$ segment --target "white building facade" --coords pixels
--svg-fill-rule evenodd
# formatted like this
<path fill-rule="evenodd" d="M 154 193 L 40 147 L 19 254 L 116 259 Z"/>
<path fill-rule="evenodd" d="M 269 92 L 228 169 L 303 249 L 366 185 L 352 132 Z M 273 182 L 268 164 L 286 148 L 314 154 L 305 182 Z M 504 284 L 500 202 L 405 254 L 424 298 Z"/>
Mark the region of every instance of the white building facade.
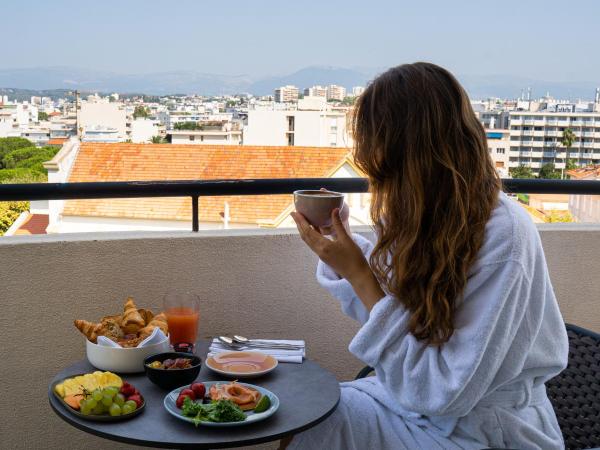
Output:
<path fill-rule="evenodd" d="M 294 102 L 298 101 L 299 94 L 299 90 L 296 86 L 290 85 L 286 85 L 288 86 L 284 86 L 277 88 L 274 92 L 274 96 L 275 102 L 281 103 Z"/>
<path fill-rule="evenodd" d="M 343 101 L 346 96 L 346 88 L 343 87 L 338 85 L 329 85 L 327 88 L 327 98 L 328 100 L 332 100 Z"/>
<path fill-rule="evenodd" d="M 510 140 L 509 167 L 527 166 L 537 172 L 544 164 L 553 163 L 557 169 L 564 169 L 566 164 L 567 149 L 561 142 L 564 130 L 571 129 L 576 137 L 572 146 L 568 151 L 568 158 L 580 166 L 600 163 L 600 104 L 589 107 L 582 111 L 576 105 L 564 104 L 558 104 L 548 110 L 534 111 L 510 111 Z"/>
<path fill-rule="evenodd" d="M 318 85 L 316 85 L 309 88 L 304 89 L 304 96 L 315 97 L 322 97 L 326 98 L 327 96 L 327 87 L 322 86 Z"/>
<path fill-rule="evenodd" d="M 83 141 L 91 141 L 102 142 L 98 140 L 105 136 L 110 140 L 104 142 L 116 142 L 127 140 L 126 112 L 125 108 L 120 103 L 96 102 L 83 102 L 78 113 L 78 123 Z M 85 136 L 88 132 L 93 136 Z"/>
<path fill-rule="evenodd" d="M 501 178 L 509 178 L 509 153 L 510 145 L 509 130 L 493 129 L 495 130 L 486 130 L 487 143 L 489 152 L 497 172 Z"/>
<path fill-rule="evenodd" d="M 243 145 L 283 146 L 334 147 L 352 147 L 352 142 L 347 127 L 347 113 L 343 111 L 321 110 L 249 110 L 248 115 L 248 123 L 244 130 Z"/>

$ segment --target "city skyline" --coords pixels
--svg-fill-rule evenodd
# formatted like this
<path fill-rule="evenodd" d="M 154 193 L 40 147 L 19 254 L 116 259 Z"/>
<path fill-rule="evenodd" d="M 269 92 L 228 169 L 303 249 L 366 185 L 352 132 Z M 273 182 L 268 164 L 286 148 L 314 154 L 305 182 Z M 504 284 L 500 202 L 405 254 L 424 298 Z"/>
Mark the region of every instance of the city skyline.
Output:
<path fill-rule="evenodd" d="M 462 76 L 508 75 L 557 82 L 597 82 L 600 72 L 600 60 L 590 57 L 590 49 L 600 36 L 600 31 L 595 21 L 600 14 L 600 3 L 589 0 L 578 1 L 578 8 L 570 8 L 567 22 L 563 3 L 536 0 L 522 4 L 515 0 L 482 6 L 474 2 L 451 3 L 434 1 L 419 4 L 378 0 L 365 8 L 355 1 L 305 2 L 299 7 L 268 1 L 247 3 L 231 2 L 226 5 L 181 1 L 167 12 L 159 2 L 130 1 L 123 4 L 110 0 L 101 4 L 65 0 L 49 3 L 10 3 L 3 6 L 3 16 L 12 19 L 3 24 L 4 32 L 11 36 L 19 36 L 4 50 L 0 70 L 37 67 L 74 66 L 89 70 L 141 75 L 160 72 L 187 71 L 253 78 L 281 76 L 308 66 L 333 66 L 371 73 L 402 63 L 424 60 L 439 64 Z"/>

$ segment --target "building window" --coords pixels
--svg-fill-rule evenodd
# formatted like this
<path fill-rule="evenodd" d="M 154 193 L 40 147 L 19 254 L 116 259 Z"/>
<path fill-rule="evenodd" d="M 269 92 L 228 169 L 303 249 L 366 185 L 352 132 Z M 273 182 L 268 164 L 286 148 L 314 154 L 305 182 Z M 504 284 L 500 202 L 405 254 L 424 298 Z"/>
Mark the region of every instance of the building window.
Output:
<path fill-rule="evenodd" d="M 195 136 L 190 135 L 189 138 L 190 141 L 194 141 L 195 140 Z"/>
<path fill-rule="evenodd" d="M 295 117 L 293 116 L 287 116 L 288 126 L 288 131 L 292 131 L 292 133 L 295 129 Z"/>
<path fill-rule="evenodd" d="M 496 151 L 497 154 L 505 154 L 505 149 L 503 148 L 497 148 Z"/>
<path fill-rule="evenodd" d="M 292 133 L 287 133 L 287 145 L 290 146 L 294 146 L 294 134 Z"/>

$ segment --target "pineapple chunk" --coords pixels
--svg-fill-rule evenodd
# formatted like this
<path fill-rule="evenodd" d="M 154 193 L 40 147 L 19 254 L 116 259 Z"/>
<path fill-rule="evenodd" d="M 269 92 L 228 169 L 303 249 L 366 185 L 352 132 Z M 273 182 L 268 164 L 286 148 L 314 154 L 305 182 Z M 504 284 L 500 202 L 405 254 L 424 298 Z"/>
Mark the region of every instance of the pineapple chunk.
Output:
<path fill-rule="evenodd" d="M 64 384 L 62 383 L 55 385 L 55 390 L 57 394 L 61 397 L 64 397 L 65 395 L 65 391 Z"/>

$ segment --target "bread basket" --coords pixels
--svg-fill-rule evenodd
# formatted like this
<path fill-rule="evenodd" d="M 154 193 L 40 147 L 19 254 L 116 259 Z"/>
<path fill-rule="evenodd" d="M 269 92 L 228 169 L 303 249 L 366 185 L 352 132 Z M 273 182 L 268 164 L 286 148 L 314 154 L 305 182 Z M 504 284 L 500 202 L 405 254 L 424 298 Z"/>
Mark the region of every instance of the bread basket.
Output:
<path fill-rule="evenodd" d="M 101 370 L 109 371 L 119 373 L 133 373 L 144 372 L 144 360 L 148 357 L 156 354 L 170 351 L 169 340 L 167 336 L 163 341 L 142 347 L 124 348 L 111 347 L 98 345 L 86 339 L 86 353 L 88 361 L 95 367 Z"/>

